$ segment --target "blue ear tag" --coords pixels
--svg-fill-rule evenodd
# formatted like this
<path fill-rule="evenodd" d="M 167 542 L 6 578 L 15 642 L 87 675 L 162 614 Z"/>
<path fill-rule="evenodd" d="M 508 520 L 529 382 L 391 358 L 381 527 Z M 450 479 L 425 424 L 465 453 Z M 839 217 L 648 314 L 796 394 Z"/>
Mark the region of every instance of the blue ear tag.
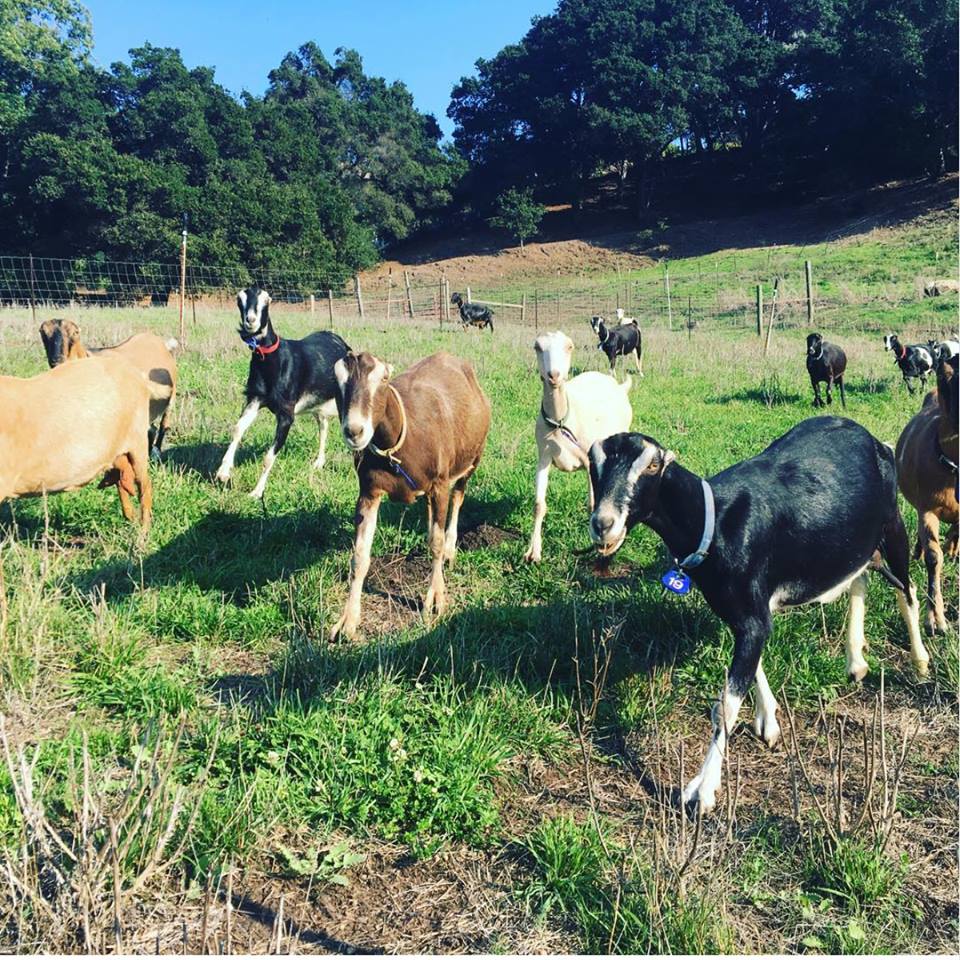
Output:
<path fill-rule="evenodd" d="M 670 569 L 661 579 L 662 584 L 669 590 L 679 595 L 686 595 L 690 590 L 691 584 L 690 579 L 682 570 Z"/>

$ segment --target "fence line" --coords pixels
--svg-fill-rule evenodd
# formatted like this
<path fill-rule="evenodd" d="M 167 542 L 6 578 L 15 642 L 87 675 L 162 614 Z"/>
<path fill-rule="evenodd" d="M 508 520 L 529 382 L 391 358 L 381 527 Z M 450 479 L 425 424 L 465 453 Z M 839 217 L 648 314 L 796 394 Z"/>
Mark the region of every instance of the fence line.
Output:
<path fill-rule="evenodd" d="M 466 300 L 494 306 L 499 317 L 538 328 L 583 322 L 596 314 L 611 316 L 619 307 L 645 324 L 660 324 L 671 330 L 692 330 L 701 326 L 762 331 L 768 312 L 775 326 L 854 325 L 867 329 L 883 329 L 895 320 L 892 312 L 912 305 L 910 323 L 936 330 L 952 326 L 956 317 L 945 302 L 926 300 L 918 278 L 877 280 L 873 269 L 865 276 L 851 276 L 849 271 L 824 275 L 809 260 L 779 265 L 763 277 L 755 270 L 720 270 L 720 264 L 666 265 L 647 276 L 590 278 L 561 276 L 541 281 L 461 282 Z M 177 305 L 180 293 L 179 263 L 149 263 L 0 255 L 0 306 L 35 304 L 45 309 L 95 305 L 142 307 Z M 409 269 L 394 277 L 328 279 L 302 272 L 260 271 L 255 280 L 270 291 L 273 300 L 310 313 L 331 326 L 343 319 L 356 316 L 441 325 L 459 320 L 449 301 L 456 287 L 450 278 L 434 271 Z M 192 307 L 232 308 L 237 290 L 255 281 L 251 272 L 188 264 L 183 279 L 184 296 Z"/>

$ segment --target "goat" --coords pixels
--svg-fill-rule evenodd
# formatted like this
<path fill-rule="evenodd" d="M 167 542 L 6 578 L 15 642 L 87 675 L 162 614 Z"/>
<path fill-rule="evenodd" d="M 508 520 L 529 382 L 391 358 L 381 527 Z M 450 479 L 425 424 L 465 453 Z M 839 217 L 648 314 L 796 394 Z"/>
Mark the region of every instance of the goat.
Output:
<path fill-rule="evenodd" d="M 301 340 L 282 340 L 273 328 L 269 313 L 270 294 L 255 286 L 238 292 L 237 302 L 241 318 L 240 337 L 252 352 L 245 392 L 245 404 L 215 478 L 224 483 L 229 481 L 238 447 L 246 430 L 252 425 L 263 406 L 276 416 L 275 438 L 266 454 L 261 475 L 250 497 L 257 500 L 263 497 L 267 480 L 276 458 L 283 446 L 296 415 L 308 411 L 315 417 L 319 431 L 319 451 L 312 467 L 320 470 L 325 464 L 325 450 L 330 418 L 336 415 L 337 386 L 333 367 L 350 349 L 343 339 L 335 333 L 324 331 L 313 333 Z"/>
<path fill-rule="evenodd" d="M 897 442 L 896 459 L 898 485 L 906 500 L 916 509 L 918 517 L 918 535 L 913 558 L 923 556 L 928 576 L 926 627 L 930 634 L 947 630 L 941 584 L 943 554 L 939 542 L 940 521 L 951 524 L 947 539 L 947 556 L 956 556 L 958 551 L 958 522 L 960 518 L 958 503 L 958 464 L 960 460 L 960 443 L 958 439 L 958 393 L 960 356 L 940 360 L 937 369 L 937 389 L 926 397 L 922 408 L 906 425 Z"/>
<path fill-rule="evenodd" d="M 465 303 L 459 293 L 455 291 L 450 302 L 458 306 L 462 326 L 475 326 L 479 328 L 489 327 L 492 333 L 494 329 L 494 312 L 489 307 L 473 303 Z"/>
<path fill-rule="evenodd" d="M 835 381 L 839 387 L 841 403 L 845 410 L 845 397 L 843 379 L 847 361 L 844 351 L 838 346 L 823 340 L 822 335 L 818 333 L 812 333 L 807 336 L 807 348 L 806 365 L 814 393 L 813 407 L 823 408 L 824 403 L 821 397 L 819 384 L 826 381 L 826 404 L 832 404 L 832 388 Z"/>
<path fill-rule="evenodd" d="M 40 333 L 49 366 L 52 368 L 64 362 L 94 356 L 119 356 L 126 360 L 153 382 L 168 389 L 165 397 L 150 399 L 150 453 L 152 458 L 159 459 L 164 438 L 169 426 L 171 410 L 176 391 L 177 365 L 172 353 L 179 345 L 175 338 L 164 339 L 152 333 L 137 333 L 122 342 L 110 347 L 86 348 L 82 341 L 79 326 L 71 320 L 51 319 L 41 324 Z"/>
<path fill-rule="evenodd" d="M 911 394 L 915 393 L 915 388 L 911 382 L 914 379 L 920 378 L 921 388 L 925 389 L 927 377 L 934 368 L 934 362 L 932 354 L 926 346 L 920 345 L 903 346 L 896 335 L 891 334 L 884 336 L 884 347 L 893 353 L 895 361 L 900 369 L 906 386 Z"/>
<path fill-rule="evenodd" d="M 772 748 L 781 732 L 775 715 L 778 707 L 763 671 L 761 656 L 772 629 L 772 613 L 812 601 L 827 603 L 850 590 L 846 652 L 847 674 L 856 681 L 866 676 L 864 620 L 867 569 L 879 569 L 897 589 L 900 612 L 907 625 L 915 668 L 924 676 L 930 659 L 920 637 L 918 596 L 909 579 L 909 544 L 897 501 L 897 482 L 893 451 L 853 421 L 838 417 L 814 417 L 798 424 L 757 455 L 704 480 L 679 465 L 674 454 L 646 435 L 623 433 L 592 445 L 589 464 L 597 503 L 590 520 L 590 533 L 600 555 L 611 556 L 638 522 L 647 525 L 661 537 L 673 557 L 683 557 L 662 581 L 678 593 L 687 592 L 691 577 L 716 615 L 731 628 L 734 636 L 733 660 L 720 698 L 713 708 L 713 739 L 700 773 L 683 789 L 683 801 L 707 811 L 713 808 L 724 762 L 727 737 L 735 727 L 741 703 L 756 678 L 758 696 L 754 730 Z"/>
<path fill-rule="evenodd" d="M 592 443 L 611 434 L 629 429 L 633 417 L 629 399 L 630 377 L 621 385 L 610 375 L 594 371 L 584 372 L 567 382 L 574 344 L 564 333 L 558 331 L 540 335 L 534 343 L 539 374 L 543 384 L 541 406 L 535 428 L 538 456 L 535 490 L 534 524 L 524 561 L 539 563 L 542 556 L 542 525 L 547 511 L 546 500 L 551 465 L 566 473 L 583 469 L 588 465 L 587 453 Z M 593 508 L 592 488 L 589 488 L 590 508 Z"/>
<path fill-rule="evenodd" d="M 334 627 L 330 638 L 353 637 L 359 624 L 362 587 L 370 565 L 370 553 L 382 497 L 409 504 L 420 496 L 426 496 L 428 538 L 433 564 L 431 581 L 423 603 L 424 618 L 444 613 L 447 602 L 442 563 L 455 561 L 459 514 L 469 480 L 479 465 L 490 426 L 490 405 L 469 363 L 442 351 L 422 359 L 391 381 L 393 367 L 369 353 L 349 353 L 335 364 L 340 422 L 346 444 L 353 452 L 360 487 L 354 518 L 355 532 L 348 597 L 342 616 Z"/>
<path fill-rule="evenodd" d="M 960 354 L 960 342 L 953 340 L 947 340 L 939 341 L 931 339 L 927 341 L 927 348 L 931 355 L 934 362 L 934 368 L 938 365 L 941 359 L 948 359 Z"/>
<path fill-rule="evenodd" d="M 616 357 L 633 354 L 637 367 L 638 376 L 643 377 L 642 364 L 642 337 L 638 325 L 634 319 L 621 319 L 619 326 L 612 328 L 608 328 L 603 317 L 596 315 L 591 318 L 591 326 L 599 339 L 598 348 L 604 352 L 608 359 L 611 372 L 615 369 Z M 618 309 L 618 316 L 624 312 Z"/>
<path fill-rule="evenodd" d="M 173 386 L 155 383 L 120 356 L 92 357 L 82 363 L 64 363 L 31 378 L 0 376 L 0 408 L 5 412 L 0 433 L 0 500 L 76 490 L 102 475 L 101 487 L 116 484 L 124 516 L 133 523 L 136 519 L 130 498 L 136 490 L 140 506 L 141 543 L 145 540 L 152 519 L 152 486 L 148 471 L 149 456 L 148 433 L 151 400 L 169 399 Z"/>

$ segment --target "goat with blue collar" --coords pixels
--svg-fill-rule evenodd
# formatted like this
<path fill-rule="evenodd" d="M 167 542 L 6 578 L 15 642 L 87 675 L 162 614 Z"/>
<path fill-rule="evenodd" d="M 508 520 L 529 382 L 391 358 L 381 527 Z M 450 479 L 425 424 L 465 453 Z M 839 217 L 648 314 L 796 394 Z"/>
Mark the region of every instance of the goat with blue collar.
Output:
<path fill-rule="evenodd" d="M 229 481 L 238 447 L 245 432 L 253 424 L 262 406 L 268 408 L 276 417 L 275 438 L 266 455 L 261 476 L 249 497 L 262 500 L 268 477 L 277 456 L 285 442 L 296 415 L 309 411 L 316 419 L 320 434 L 319 452 L 312 466 L 319 470 L 324 464 L 329 420 L 337 414 L 335 364 L 347 354 L 349 347 L 337 334 L 327 331 L 315 332 L 301 340 L 281 339 L 272 326 L 269 310 L 272 301 L 267 291 L 255 286 L 238 292 L 237 303 L 241 315 L 240 337 L 252 353 L 245 392 L 245 405 L 215 478 L 224 483 Z"/>
<path fill-rule="evenodd" d="M 754 731 L 772 748 L 780 737 L 776 702 L 764 673 L 760 657 L 772 630 L 772 613 L 810 602 L 829 602 L 850 591 L 846 656 L 848 675 L 856 681 L 866 676 L 864 617 L 867 570 L 876 569 L 897 588 L 900 611 L 907 625 L 914 665 L 922 676 L 930 660 L 920 637 L 918 597 L 909 577 L 909 544 L 897 501 L 897 482 L 893 451 L 854 421 L 838 417 L 817 417 L 800 423 L 759 454 L 705 480 L 679 465 L 674 454 L 649 437 L 633 433 L 618 434 L 593 444 L 588 455 L 596 505 L 590 520 L 591 537 L 601 555 L 613 555 L 638 522 L 658 533 L 678 563 L 663 581 L 673 591 L 685 594 L 692 579 L 716 615 L 730 627 L 734 636 L 734 655 L 726 683 L 713 712 L 713 738 L 701 770 L 683 791 L 683 801 L 707 811 L 713 808 L 720 782 L 728 735 L 734 729 L 741 704 L 755 679 L 758 691 Z"/>

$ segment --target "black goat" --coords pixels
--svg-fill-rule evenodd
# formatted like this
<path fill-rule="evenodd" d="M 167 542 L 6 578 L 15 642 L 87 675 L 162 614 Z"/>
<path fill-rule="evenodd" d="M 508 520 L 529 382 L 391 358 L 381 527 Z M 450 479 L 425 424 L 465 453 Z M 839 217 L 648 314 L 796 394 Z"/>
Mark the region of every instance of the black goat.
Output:
<path fill-rule="evenodd" d="M 777 705 L 762 669 L 761 654 L 772 629 L 772 613 L 812 601 L 829 602 L 850 589 L 846 651 L 847 671 L 852 679 L 861 680 L 869 668 L 863 656 L 866 571 L 877 568 L 897 588 L 900 611 L 907 625 L 914 664 L 922 676 L 930 660 L 920 637 L 918 597 L 909 579 L 909 543 L 897 501 L 897 482 L 893 451 L 854 421 L 837 417 L 815 417 L 800 423 L 756 456 L 728 468 L 706 482 L 676 463 L 674 454 L 646 435 L 619 433 L 594 444 L 588 454 L 596 506 L 589 522 L 592 539 L 603 556 L 614 554 L 636 523 L 644 523 L 661 536 L 672 557 L 683 557 L 663 582 L 680 594 L 689 589 L 687 570 L 713 611 L 734 633 L 734 653 L 726 684 L 713 712 L 713 739 L 702 769 L 683 791 L 683 799 L 710 810 L 720 783 L 727 737 L 735 726 L 742 701 L 756 678 L 758 696 L 754 730 L 772 747 L 778 738 Z"/>
<path fill-rule="evenodd" d="M 492 333 L 494 329 L 494 311 L 483 305 L 472 303 L 465 303 L 459 293 L 455 292 L 451 298 L 451 303 L 457 305 L 463 326 L 474 326 L 480 328 L 489 327 Z"/>
<path fill-rule="evenodd" d="M 313 465 L 317 470 L 324 465 L 329 419 L 337 416 L 336 397 L 338 388 L 333 366 L 350 350 L 342 338 L 328 331 L 314 333 L 301 340 L 282 340 L 273 329 L 269 314 L 270 295 L 256 286 L 238 292 L 237 301 L 241 317 L 240 336 L 252 352 L 245 393 L 246 403 L 216 475 L 221 482 L 229 481 L 237 449 L 245 432 L 255 420 L 261 407 L 269 409 L 276 417 L 275 438 L 265 458 L 262 474 L 250 496 L 257 499 L 262 498 L 267 480 L 277 455 L 283 447 L 295 415 L 310 410 L 317 420 L 320 437 L 319 453 Z"/>
<path fill-rule="evenodd" d="M 911 381 L 915 379 L 920 379 L 921 389 L 925 389 L 927 376 L 934 370 L 934 358 L 929 348 L 923 345 L 913 345 L 903 346 L 896 335 L 891 334 L 884 337 L 884 347 L 893 353 L 895 361 L 899 367 L 908 390 L 911 394 L 916 391 Z"/>
<path fill-rule="evenodd" d="M 634 319 L 609 328 L 602 316 L 592 316 L 591 325 L 599 339 L 598 348 L 604 352 L 608 359 L 611 371 L 614 370 L 617 357 L 633 354 L 635 359 L 639 376 L 643 378 L 642 363 L 642 336 L 638 325 Z"/>
<path fill-rule="evenodd" d="M 847 361 L 844 351 L 838 346 L 823 340 L 819 333 L 810 333 L 807 338 L 807 347 L 806 366 L 814 391 L 813 406 L 819 408 L 825 405 L 821 397 L 819 383 L 826 382 L 826 404 L 832 404 L 832 388 L 835 381 L 839 388 L 841 403 L 845 410 L 845 397 L 843 379 Z"/>

